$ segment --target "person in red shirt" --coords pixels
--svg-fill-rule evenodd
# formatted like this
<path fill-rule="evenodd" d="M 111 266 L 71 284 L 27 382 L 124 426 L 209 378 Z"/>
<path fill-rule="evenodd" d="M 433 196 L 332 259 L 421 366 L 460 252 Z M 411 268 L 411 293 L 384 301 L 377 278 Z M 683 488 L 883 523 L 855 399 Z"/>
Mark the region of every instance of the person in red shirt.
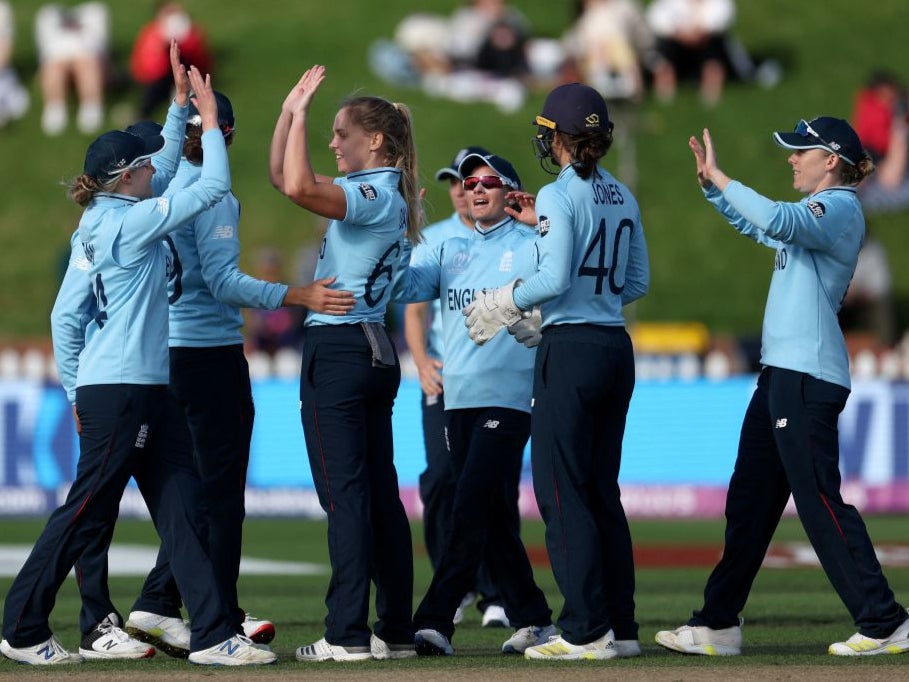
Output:
<path fill-rule="evenodd" d="M 142 27 L 133 46 L 130 59 L 130 70 L 133 80 L 142 87 L 142 95 L 137 118 L 147 118 L 163 103 L 168 100 L 171 87 L 171 72 L 169 60 L 169 46 L 171 40 L 176 40 L 186 67 L 194 65 L 203 73 L 211 73 L 213 60 L 203 32 L 192 20 L 181 4 L 173 2 L 158 3 L 154 19 Z"/>

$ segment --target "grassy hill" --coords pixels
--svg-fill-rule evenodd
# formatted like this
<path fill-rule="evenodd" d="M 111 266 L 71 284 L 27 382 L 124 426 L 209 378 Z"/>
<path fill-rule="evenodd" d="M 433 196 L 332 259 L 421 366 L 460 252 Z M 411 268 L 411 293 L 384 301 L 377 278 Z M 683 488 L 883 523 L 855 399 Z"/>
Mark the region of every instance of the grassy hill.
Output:
<path fill-rule="evenodd" d="M 739 0 L 736 33 L 751 53 L 774 56 L 784 65 L 784 80 L 772 91 L 732 83 L 717 108 L 705 111 L 694 92 L 684 90 L 671 106 L 647 101 L 639 113 L 637 140 L 639 179 L 637 191 L 648 236 L 653 277 L 651 293 L 636 308 L 641 320 L 702 320 L 715 332 L 751 333 L 759 328 L 773 255 L 734 234 L 699 196 L 686 139 L 706 126 L 713 132 L 724 170 L 772 197 L 796 200 L 784 152 L 772 145 L 770 131 L 791 128 L 798 119 L 823 113 L 849 117 L 853 94 L 873 68 L 905 65 L 904 28 L 909 22 L 909 4 L 902 0 L 881 0 L 865 5 L 844 0 L 795 4 L 781 0 Z M 243 266 L 250 269 L 255 248 L 273 244 L 289 257 L 318 238 L 318 221 L 274 192 L 267 181 L 267 154 L 272 127 L 285 93 L 311 63 L 325 63 L 329 75 L 314 105 L 314 121 L 324 121 L 324 130 L 312 132 L 315 169 L 334 174 L 335 165 L 327 149 L 330 125 L 339 99 L 356 90 L 407 102 L 414 112 L 421 169 L 431 219 L 448 214 L 447 195 L 432 180 L 433 171 L 448 162 L 455 147 L 481 143 L 512 159 L 531 191 L 549 180 L 530 153 L 531 122 L 546 93 L 533 93 L 522 110 L 508 116 L 487 105 L 465 105 L 427 97 L 417 90 L 391 87 L 377 79 L 367 67 L 366 52 L 373 39 L 390 36 L 402 16 L 427 8 L 415 0 L 306 2 L 195 0 L 184 3 L 205 28 L 218 59 L 213 82 L 233 99 L 239 133 L 231 151 L 234 188 L 242 203 Z M 26 119 L 0 130 L 0 163 L 5 186 L 0 204 L 0 305 L 3 311 L 0 338 L 42 337 L 49 334 L 48 315 L 59 281 L 61 262 L 81 210 L 66 199 L 61 182 L 79 173 L 89 138 L 73 131 L 60 138 L 44 138 L 39 126 L 41 103 L 37 88 L 33 25 L 37 3 L 12 0 L 17 22 L 15 65 L 32 90 L 33 105 Z M 131 41 L 152 12 L 151 0 L 112 4 L 114 65 L 125 69 Z M 889 250 L 899 298 L 909 302 L 909 273 L 898 266 L 909 245 L 906 215 L 875 217 L 874 228 Z M 569 22 L 571 3 L 515 0 L 540 35 L 559 36 Z M 108 108 L 122 113 L 138 96 L 132 91 L 113 91 Z M 446 13 L 459 4 L 454 0 L 435 0 L 432 10 Z M 112 114 L 109 128 L 124 123 Z"/>

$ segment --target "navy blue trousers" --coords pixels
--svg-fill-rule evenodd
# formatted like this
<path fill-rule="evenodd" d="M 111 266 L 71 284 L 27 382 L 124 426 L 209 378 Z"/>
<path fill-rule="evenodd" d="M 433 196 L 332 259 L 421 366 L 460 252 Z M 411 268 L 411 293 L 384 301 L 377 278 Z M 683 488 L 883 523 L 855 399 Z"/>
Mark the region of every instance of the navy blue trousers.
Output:
<path fill-rule="evenodd" d="M 544 626 L 551 623 L 551 612 L 541 591 L 534 582 L 533 573 L 520 534 L 518 507 L 518 487 L 523 453 L 530 431 L 530 414 L 513 409 L 489 407 L 446 411 L 447 431 L 452 464 L 458 477 L 452 511 L 452 525 L 441 560 L 427 593 L 418 608 L 414 618 L 417 629 L 428 628 L 437 630 L 450 639 L 454 632 L 453 617 L 463 595 L 473 587 L 481 560 L 485 562 L 497 587 L 511 625 L 516 628 L 532 625 Z"/>
<path fill-rule="evenodd" d="M 371 348 L 360 325 L 306 327 L 300 382 L 301 417 L 314 484 L 328 522 L 328 546 L 332 573 L 326 598 L 327 609 L 325 637 L 330 644 L 345 646 L 369 646 L 370 633 L 368 622 L 371 582 L 376 585 L 374 634 L 389 643 L 412 643 L 413 558 L 410 528 L 399 494 L 397 475 L 393 460 L 392 409 L 400 381 L 400 368 L 396 357 L 394 366 L 374 366 Z"/>
<path fill-rule="evenodd" d="M 631 536 L 621 500 L 618 480 L 627 412 L 634 387 L 634 360 L 631 342 L 624 328 L 587 325 L 558 325 L 544 329 L 535 362 L 531 449 L 535 496 L 546 526 L 546 542 L 553 573 L 565 601 L 558 623 L 566 640 L 576 645 L 597 640 L 612 628 L 617 639 L 637 639 L 638 626 L 634 619 L 634 569 Z"/>
<path fill-rule="evenodd" d="M 849 389 L 794 371 L 767 366 L 761 373 L 742 425 L 737 458 L 727 494 L 725 544 L 722 558 L 707 580 L 704 607 L 694 613 L 689 623 L 720 629 L 736 625 L 791 492 L 800 520 L 829 580 L 863 635 L 875 638 L 888 637 L 906 618 L 906 610 L 897 603 L 879 564 L 865 526 L 857 510 L 843 501 L 840 492 L 838 417 L 847 402 Z"/>
<path fill-rule="evenodd" d="M 238 605 L 237 586 L 242 545 L 242 527 L 245 516 L 245 489 L 254 414 L 248 366 L 241 344 L 216 347 L 171 347 L 170 352 L 170 382 L 168 394 L 168 426 L 166 434 L 168 451 L 193 461 L 202 483 L 198 506 L 204 517 L 203 537 L 214 567 L 219 586 L 227 602 L 235 632 L 240 632 L 244 614 Z M 85 550 L 76 567 L 83 603 L 80 623 L 85 633 L 113 609 L 107 590 L 107 548 L 98 540 Z M 180 617 L 181 598 L 166 551 L 161 547 L 157 561 L 132 608 L 171 617 Z"/>
<path fill-rule="evenodd" d="M 224 598 L 214 578 L 214 569 L 200 537 L 202 521 L 193 500 L 199 499 L 199 481 L 191 461 L 162 448 L 167 386 L 101 385 L 77 388 L 77 410 L 82 427 L 76 477 L 63 505 L 53 512 L 7 595 L 3 621 L 3 636 L 15 647 L 33 646 L 51 636 L 48 620 L 59 588 L 91 540 L 101 537 L 104 548 L 108 545 L 118 515 L 120 499 L 131 475 L 135 478 L 168 553 L 175 558 L 174 569 L 192 617 L 192 650 L 211 647 L 233 635 Z"/>
<path fill-rule="evenodd" d="M 443 395 L 430 397 L 422 394 L 421 407 L 424 445 L 426 454 L 426 468 L 419 477 L 419 492 L 423 508 L 423 523 L 424 541 L 433 569 L 439 566 L 452 523 L 452 509 L 456 486 L 456 475 L 448 450 L 445 433 L 446 420 Z M 471 589 L 483 596 L 476 605 L 482 612 L 491 605 L 502 605 L 501 599 L 484 562 L 480 566 L 475 585 Z"/>

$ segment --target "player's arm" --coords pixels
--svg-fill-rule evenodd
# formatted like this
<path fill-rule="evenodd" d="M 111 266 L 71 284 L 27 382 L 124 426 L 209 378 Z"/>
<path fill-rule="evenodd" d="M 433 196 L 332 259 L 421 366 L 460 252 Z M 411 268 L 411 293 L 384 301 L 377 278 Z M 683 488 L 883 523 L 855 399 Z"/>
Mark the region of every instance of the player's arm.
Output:
<path fill-rule="evenodd" d="M 443 365 L 441 361 L 430 356 L 426 351 L 426 337 L 427 321 L 429 306 L 428 302 L 409 303 L 405 308 L 404 319 L 404 329 L 406 342 L 418 371 L 418 375 L 423 392 L 428 396 L 440 395 L 442 391 L 442 378 L 439 372 Z"/>
<path fill-rule="evenodd" d="M 283 193 L 295 203 L 308 210 L 331 219 L 343 220 L 347 213 L 347 197 L 341 187 L 329 182 L 321 182 L 313 171 L 307 141 L 307 121 L 309 105 L 324 78 L 325 68 L 317 65 L 307 70 L 285 100 L 284 107 L 288 109 L 291 115 L 288 125 L 288 129 L 283 159 Z"/>
<path fill-rule="evenodd" d="M 644 296 L 649 291 L 650 275 L 649 259 L 644 232 L 639 212 L 631 231 L 624 286 L 622 292 L 622 306 L 626 305 Z"/>
<path fill-rule="evenodd" d="M 95 300 L 91 290 L 88 274 L 88 264 L 76 232 L 71 241 L 71 254 L 67 269 L 56 298 L 50 317 L 54 355 L 60 381 L 70 402 L 75 404 L 76 384 L 79 356 L 85 344 L 85 328 L 95 312 Z"/>

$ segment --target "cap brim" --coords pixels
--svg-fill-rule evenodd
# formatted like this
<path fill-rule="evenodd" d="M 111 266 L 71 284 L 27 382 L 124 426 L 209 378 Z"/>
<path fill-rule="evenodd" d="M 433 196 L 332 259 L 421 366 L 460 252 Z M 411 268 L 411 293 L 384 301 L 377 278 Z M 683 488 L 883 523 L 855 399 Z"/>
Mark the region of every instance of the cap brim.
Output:
<path fill-rule="evenodd" d="M 823 149 L 832 153 L 836 153 L 827 146 L 813 138 L 807 138 L 794 132 L 773 132 L 773 139 L 779 146 L 791 149 Z"/>
<path fill-rule="evenodd" d="M 441 181 L 447 179 L 462 180 L 461 176 L 450 168 L 446 167 L 441 169 L 436 172 L 435 177 L 435 181 Z"/>

